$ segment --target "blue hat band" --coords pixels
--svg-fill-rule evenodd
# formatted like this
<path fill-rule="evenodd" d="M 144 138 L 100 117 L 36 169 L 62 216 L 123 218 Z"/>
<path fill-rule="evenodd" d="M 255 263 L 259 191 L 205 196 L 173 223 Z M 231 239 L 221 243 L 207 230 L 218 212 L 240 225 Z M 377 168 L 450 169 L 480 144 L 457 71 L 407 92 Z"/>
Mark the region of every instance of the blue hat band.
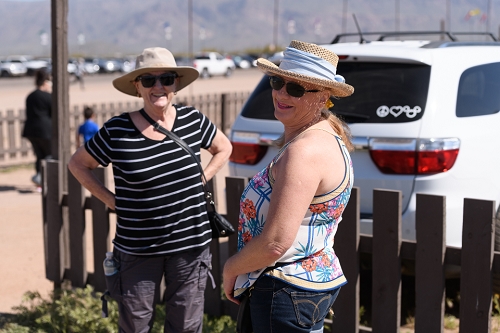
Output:
<path fill-rule="evenodd" d="M 342 83 L 346 83 L 344 77 L 336 74 L 336 70 L 335 66 L 322 58 L 310 53 L 289 47 L 288 46 L 284 52 L 284 57 L 281 61 L 279 68 L 287 71 L 324 80 L 335 81 Z"/>

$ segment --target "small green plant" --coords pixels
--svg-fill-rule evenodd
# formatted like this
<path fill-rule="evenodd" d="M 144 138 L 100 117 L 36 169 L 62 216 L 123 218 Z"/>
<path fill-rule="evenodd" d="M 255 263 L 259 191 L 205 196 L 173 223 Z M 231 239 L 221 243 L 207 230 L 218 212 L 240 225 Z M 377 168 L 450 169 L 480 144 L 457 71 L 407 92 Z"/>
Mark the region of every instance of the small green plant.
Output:
<path fill-rule="evenodd" d="M 1 332 L 10 333 L 27 332 L 31 333 L 52 332 L 62 333 L 71 332 L 86 332 L 107 333 L 112 332 L 117 323 L 118 313 L 116 304 L 110 303 L 109 310 L 109 318 L 101 318 L 101 293 L 95 293 L 91 285 L 84 288 L 78 288 L 74 290 L 57 290 L 52 293 L 48 300 L 42 298 L 38 292 L 27 292 L 24 296 L 22 304 L 13 308 L 17 315 L 10 318 L 4 328 Z"/>
<path fill-rule="evenodd" d="M 15 314 L 0 317 L 0 333 L 81 333 L 85 332 L 102 333 L 113 333 L 118 332 L 118 307 L 115 301 L 108 297 L 108 318 L 101 318 L 101 299 L 102 293 L 94 291 L 93 287 L 88 286 L 84 288 L 76 288 L 72 290 L 56 290 L 47 299 L 43 299 L 38 292 L 26 292 L 20 306 L 13 307 Z M 215 317 L 204 315 L 203 322 L 203 333 L 232 333 L 236 331 L 236 323 L 228 316 Z M 156 306 L 155 321 L 151 333 L 162 333 L 165 319 L 165 306 L 160 304 Z"/>
<path fill-rule="evenodd" d="M 456 329 L 458 327 L 459 323 L 456 317 L 455 317 L 451 315 L 445 315 L 444 320 L 444 328 L 452 330 L 452 329 Z"/>
<path fill-rule="evenodd" d="M 500 295 L 495 293 L 492 300 L 493 304 L 493 308 L 492 315 L 495 316 L 500 316 Z"/>

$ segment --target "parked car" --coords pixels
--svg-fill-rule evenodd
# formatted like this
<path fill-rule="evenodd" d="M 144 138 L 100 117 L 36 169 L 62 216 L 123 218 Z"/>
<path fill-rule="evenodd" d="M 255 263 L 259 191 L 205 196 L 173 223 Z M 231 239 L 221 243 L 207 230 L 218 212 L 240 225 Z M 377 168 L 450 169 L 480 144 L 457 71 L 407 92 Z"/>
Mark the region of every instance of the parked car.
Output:
<path fill-rule="evenodd" d="M 27 69 L 24 63 L 18 60 L 1 60 L 0 63 L 0 76 L 5 77 L 23 76 L 27 74 Z"/>
<path fill-rule="evenodd" d="M 99 67 L 99 73 L 113 73 L 120 72 L 122 67 L 120 63 L 117 59 L 109 58 L 97 58 L 96 62 Z"/>
<path fill-rule="evenodd" d="M 193 61 L 190 57 L 182 56 L 175 56 L 176 65 L 179 66 L 188 66 L 193 67 Z"/>
<path fill-rule="evenodd" d="M 230 76 L 233 72 L 236 67 L 233 60 L 228 57 L 225 57 L 220 54 L 216 52 L 209 52 L 205 53 L 201 53 L 196 55 L 193 61 L 193 65 L 200 73 L 200 77 L 207 78 L 212 76 L 219 75 Z"/>
<path fill-rule="evenodd" d="M 84 68 L 85 74 L 94 74 L 98 73 L 100 68 L 96 59 L 92 58 L 84 58 Z"/>
<path fill-rule="evenodd" d="M 463 203 L 464 198 L 494 200 L 500 204 L 500 184 L 499 159 L 500 136 L 497 132 L 500 121 L 500 43 L 495 39 L 491 41 L 459 41 L 450 33 L 451 41 L 407 40 L 391 41 L 381 35 L 380 41 L 335 43 L 323 46 L 339 55 L 338 71 L 355 90 L 353 95 L 344 99 L 332 99 L 334 106 L 331 110 L 349 124 L 355 149 L 351 156 L 354 170 L 354 185 L 360 189 L 361 232 L 372 234 L 373 190 L 377 188 L 402 191 L 402 238 L 415 240 L 416 193 L 446 196 L 446 245 L 461 247 Z M 272 143 L 283 132 L 283 125 L 275 119 L 268 76 L 264 76 L 247 101 L 232 127 L 230 135 L 234 150 L 230 159 L 230 175 L 251 177 L 267 165 L 278 150 Z M 500 218 L 496 218 L 497 248 L 500 243 Z"/>
<path fill-rule="evenodd" d="M 256 58 L 252 57 L 253 56 L 242 54 L 244 55 L 233 55 L 232 58 L 237 68 L 246 69 L 253 68 L 251 67 L 256 67 Z"/>
<path fill-rule="evenodd" d="M 268 60 L 272 62 L 277 65 L 279 65 L 280 62 L 283 57 L 283 51 L 280 51 L 275 53 L 269 57 L 268 56 Z"/>
<path fill-rule="evenodd" d="M 27 55 L 13 55 L 5 58 L 3 62 L 7 64 L 2 72 L 4 76 L 19 76 L 28 75 L 32 76 L 38 70 L 43 69 L 47 69 L 49 64 L 47 60 L 41 58 L 37 59 L 31 56 Z M 25 72 L 23 67 L 27 70 Z"/>
<path fill-rule="evenodd" d="M 118 59 L 120 63 L 120 72 L 125 73 L 127 73 L 135 69 L 135 64 L 136 66 L 135 59 L 136 58 L 131 57 L 128 57 L 124 58 Z"/>

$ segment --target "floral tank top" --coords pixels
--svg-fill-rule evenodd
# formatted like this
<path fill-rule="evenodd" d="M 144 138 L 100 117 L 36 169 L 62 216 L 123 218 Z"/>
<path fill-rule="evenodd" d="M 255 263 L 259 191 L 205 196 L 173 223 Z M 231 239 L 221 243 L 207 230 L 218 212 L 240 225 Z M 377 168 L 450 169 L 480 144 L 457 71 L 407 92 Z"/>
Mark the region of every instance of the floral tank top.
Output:
<path fill-rule="evenodd" d="M 343 180 L 338 187 L 327 193 L 314 197 L 305 215 L 293 244 L 279 260 L 272 270 L 264 268 L 238 276 L 234 288 L 235 297 L 239 296 L 257 280 L 263 273 L 293 285 L 301 289 L 318 291 L 336 289 L 347 282 L 333 248 L 335 235 L 345 207 L 348 202 L 353 184 L 353 174 L 352 163 L 348 151 L 341 138 L 331 132 L 321 129 L 309 129 L 313 130 L 322 130 L 335 136 L 343 155 L 345 164 Z M 243 192 L 240 202 L 239 224 L 238 231 L 238 251 L 242 249 L 252 238 L 260 234 L 263 230 L 271 199 L 274 180 L 271 172 L 273 165 L 277 162 L 292 140 L 285 145 L 266 168 L 262 170 L 252 178 Z"/>

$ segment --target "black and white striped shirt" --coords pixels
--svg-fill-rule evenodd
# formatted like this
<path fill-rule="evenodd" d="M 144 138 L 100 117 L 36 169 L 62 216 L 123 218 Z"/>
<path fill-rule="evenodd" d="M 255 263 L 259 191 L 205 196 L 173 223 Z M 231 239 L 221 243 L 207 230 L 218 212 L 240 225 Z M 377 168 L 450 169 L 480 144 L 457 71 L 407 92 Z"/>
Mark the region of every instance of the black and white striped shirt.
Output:
<path fill-rule="evenodd" d="M 86 149 L 103 167 L 112 162 L 115 186 L 117 224 L 115 237 L 113 241 L 116 248 L 123 252 L 136 255 L 169 255 L 207 246 L 211 239 L 211 231 L 206 211 L 206 203 L 198 166 L 191 155 L 167 137 L 162 142 L 146 138 L 135 126 L 127 112 L 108 120 L 94 137 L 85 144 Z M 200 112 L 192 107 L 176 106 L 177 114 L 172 130 L 191 147 L 199 159 L 200 148 L 209 148 L 218 129 Z"/>

